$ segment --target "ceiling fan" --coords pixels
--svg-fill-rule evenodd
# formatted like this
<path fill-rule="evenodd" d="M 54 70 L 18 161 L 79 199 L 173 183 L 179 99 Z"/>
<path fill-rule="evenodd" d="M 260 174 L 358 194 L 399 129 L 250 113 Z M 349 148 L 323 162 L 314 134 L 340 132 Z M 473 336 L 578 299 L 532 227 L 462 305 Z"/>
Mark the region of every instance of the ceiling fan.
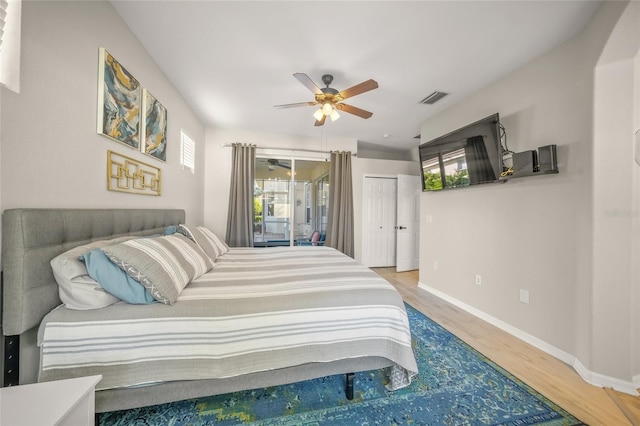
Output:
<path fill-rule="evenodd" d="M 374 115 L 370 112 L 341 102 L 346 99 L 365 92 L 378 88 L 378 83 L 374 80 L 370 79 L 347 89 L 339 91 L 333 88 L 329 87 L 333 80 L 333 76 L 329 74 L 322 75 L 322 80 L 326 87 L 320 89 L 305 73 L 294 73 L 294 77 L 309 89 L 315 96 L 315 101 L 294 103 L 274 106 L 274 108 L 284 108 L 319 105 L 320 107 L 313 115 L 316 120 L 314 126 L 322 126 L 328 116 L 334 121 L 339 118 L 338 110 L 345 112 L 367 119 Z"/>
<path fill-rule="evenodd" d="M 277 159 L 267 159 L 268 167 L 269 171 L 273 171 L 277 165 L 277 167 L 279 167 L 291 170 L 291 166 L 287 164 L 283 163 L 282 163 Z"/>

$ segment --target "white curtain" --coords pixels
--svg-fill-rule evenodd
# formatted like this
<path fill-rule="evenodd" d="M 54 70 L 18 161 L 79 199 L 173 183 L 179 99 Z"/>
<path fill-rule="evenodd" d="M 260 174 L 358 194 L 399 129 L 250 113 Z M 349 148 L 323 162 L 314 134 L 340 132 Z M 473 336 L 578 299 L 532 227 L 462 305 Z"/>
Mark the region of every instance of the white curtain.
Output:
<path fill-rule="evenodd" d="M 227 225 L 226 240 L 230 247 L 253 247 L 253 227 L 254 213 L 253 209 L 255 165 L 255 145 L 248 145 L 236 143 L 232 145 L 233 150 L 232 155 L 232 164 L 230 190 Z"/>
<path fill-rule="evenodd" d="M 329 196 L 327 233 L 326 240 L 326 245 L 337 249 L 350 257 L 354 257 L 354 229 L 353 196 L 352 183 L 351 152 L 331 152 L 331 163 L 329 181 Z"/>

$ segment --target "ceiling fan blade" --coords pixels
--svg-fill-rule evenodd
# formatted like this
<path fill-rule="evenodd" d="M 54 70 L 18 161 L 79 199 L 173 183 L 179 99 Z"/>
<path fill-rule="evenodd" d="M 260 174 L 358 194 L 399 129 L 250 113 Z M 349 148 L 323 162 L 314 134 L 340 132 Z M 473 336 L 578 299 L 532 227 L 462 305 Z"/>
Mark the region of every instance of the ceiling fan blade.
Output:
<path fill-rule="evenodd" d="M 312 106 L 317 104 L 317 102 L 300 102 L 296 103 L 278 105 L 275 105 L 274 108 L 278 108 L 279 109 L 296 107 L 307 106 Z"/>
<path fill-rule="evenodd" d="M 370 118 L 373 114 L 370 112 L 350 105 L 342 103 L 338 103 L 337 105 L 336 103 L 336 108 L 340 110 L 360 117 L 366 119 Z"/>
<path fill-rule="evenodd" d="M 339 92 L 338 94 L 342 99 L 346 99 L 365 92 L 378 88 L 378 84 L 374 79 L 370 79 L 366 81 Z"/>
<path fill-rule="evenodd" d="M 278 159 L 267 159 L 267 161 L 268 165 L 272 166 L 276 166 L 287 169 L 291 170 L 291 166 L 285 163 L 281 163 Z"/>
<path fill-rule="evenodd" d="M 322 95 L 323 93 L 319 87 L 305 74 L 303 73 L 295 73 L 294 76 L 297 79 L 304 85 L 312 92 L 317 95 Z"/>
<path fill-rule="evenodd" d="M 326 118 L 327 117 L 323 115 L 322 119 L 320 120 L 316 120 L 314 125 L 316 126 L 320 126 L 324 125 Z"/>

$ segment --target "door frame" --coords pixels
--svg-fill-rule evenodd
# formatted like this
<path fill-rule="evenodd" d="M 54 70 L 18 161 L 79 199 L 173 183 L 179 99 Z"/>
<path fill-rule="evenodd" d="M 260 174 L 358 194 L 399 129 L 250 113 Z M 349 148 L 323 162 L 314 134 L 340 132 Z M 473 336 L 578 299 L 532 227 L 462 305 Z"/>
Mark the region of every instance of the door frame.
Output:
<path fill-rule="evenodd" d="M 361 242 L 361 247 L 364 248 L 365 244 L 364 224 L 366 220 L 366 215 L 367 213 L 365 209 L 366 203 L 366 182 L 367 178 L 376 178 L 393 179 L 397 181 L 398 177 L 398 174 L 385 174 L 365 173 L 362 178 L 361 185 L 362 191 L 361 204 L 362 208 L 361 215 L 361 234 L 360 238 Z M 362 264 L 365 264 L 364 254 L 364 250 L 362 250 L 361 261 Z"/>
<path fill-rule="evenodd" d="M 299 154 L 295 149 L 289 150 L 274 148 L 256 148 L 256 158 L 275 158 L 291 162 L 291 175 L 289 180 L 289 194 L 290 204 L 289 209 L 290 223 L 288 236 L 284 236 L 289 239 L 289 246 L 294 246 L 295 234 L 295 172 L 295 162 L 300 161 L 327 163 L 330 159 L 330 154 L 326 153 L 321 153 L 315 156 L 307 153 Z M 312 203 L 315 208 L 315 180 L 311 180 L 312 198 Z"/>

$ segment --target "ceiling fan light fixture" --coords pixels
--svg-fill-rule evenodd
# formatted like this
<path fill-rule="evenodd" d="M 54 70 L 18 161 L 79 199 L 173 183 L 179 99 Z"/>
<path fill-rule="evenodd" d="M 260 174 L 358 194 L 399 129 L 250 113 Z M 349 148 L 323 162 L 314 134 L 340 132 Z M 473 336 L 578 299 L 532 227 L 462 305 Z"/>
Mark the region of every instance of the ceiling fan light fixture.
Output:
<path fill-rule="evenodd" d="M 293 107 L 317 105 L 317 110 L 312 114 L 316 121 L 314 126 L 324 126 L 327 117 L 331 117 L 332 121 L 339 119 L 341 115 L 335 110 L 339 109 L 341 111 L 366 119 L 371 117 L 372 113 L 350 105 L 341 103 L 344 100 L 369 91 L 378 88 L 378 83 L 372 79 L 340 91 L 329 86 L 333 80 L 333 76 L 329 74 L 322 75 L 322 80 L 326 87 L 321 89 L 304 73 L 295 73 L 294 77 L 311 91 L 315 95 L 314 101 L 293 103 L 274 106 L 281 109 Z"/>

